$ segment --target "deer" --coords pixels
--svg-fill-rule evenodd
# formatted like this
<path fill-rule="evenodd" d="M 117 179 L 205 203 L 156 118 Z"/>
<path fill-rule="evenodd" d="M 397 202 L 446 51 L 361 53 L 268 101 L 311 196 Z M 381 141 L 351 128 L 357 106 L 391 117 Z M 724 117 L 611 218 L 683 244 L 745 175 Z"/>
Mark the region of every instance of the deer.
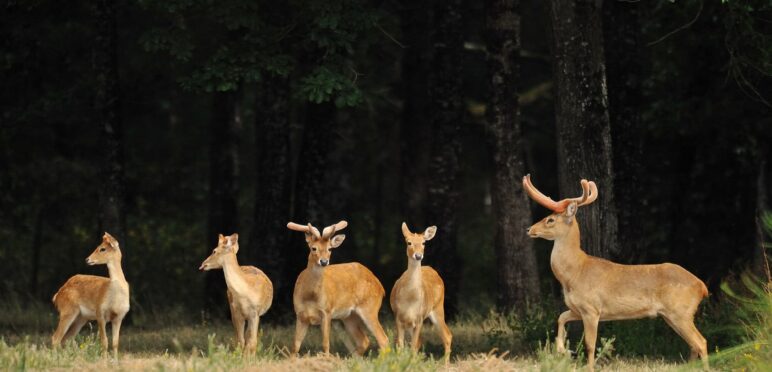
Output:
<path fill-rule="evenodd" d="M 437 226 L 430 226 L 421 233 L 412 233 L 404 221 L 401 226 L 402 232 L 406 242 L 406 250 L 408 261 L 408 268 L 395 283 L 390 295 L 390 304 L 395 316 L 397 335 L 397 348 L 404 348 L 404 338 L 406 329 L 412 333 L 411 346 L 414 351 L 418 351 L 420 344 L 420 334 L 423 323 L 427 318 L 434 324 L 443 343 L 445 360 L 448 361 L 451 351 L 452 335 L 445 321 L 444 306 L 444 295 L 445 289 L 443 280 L 433 268 L 421 265 L 425 250 L 425 242 L 430 240 L 436 235 Z"/>
<path fill-rule="evenodd" d="M 52 301 L 59 313 L 59 323 L 51 339 L 53 348 L 58 348 L 62 342 L 78 334 L 87 321 L 97 320 L 101 345 L 104 354 L 108 349 L 108 338 L 106 332 L 106 323 L 110 322 L 112 326 L 112 349 L 116 358 L 118 353 L 121 323 L 130 309 L 129 285 L 124 276 L 121 265 L 122 255 L 118 241 L 105 231 L 102 241 L 86 259 L 86 263 L 91 266 L 103 264 L 107 266 L 109 277 L 89 275 L 76 275 L 67 280 L 53 297 Z"/>
<path fill-rule="evenodd" d="M 554 212 L 529 228 L 527 232 L 530 237 L 554 241 L 550 259 L 551 269 L 562 286 L 565 304 L 570 309 L 559 315 L 556 342 L 556 351 L 565 353 L 566 322 L 582 320 L 589 369 L 593 371 L 598 322 L 605 321 L 661 317 L 690 347 L 692 360 L 699 356 L 706 370 L 708 366 L 707 343 L 694 324 L 694 316 L 703 298 L 708 297 L 708 290 L 704 282 L 679 265 L 668 263 L 648 265 L 623 265 L 586 254 L 580 246 L 580 229 L 575 217 L 578 209 L 594 202 L 598 196 L 596 183 L 584 179 L 580 181 L 583 192 L 581 197 L 569 198 L 556 202 L 536 189 L 531 182 L 529 174 L 523 178 L 523 188 L 534 201 Z"/>
<path fill-rule="evenodd" d="M 322 233 L 310 223 L 303 225 L 291 222 L 287 224 L 288 229 L 304 233 L 309 250 L 307 266 L 298 276 L 293 293 L 293 302 L 296 315 L 296 328 L 292 355 L 297 356 L 308 329 L 309 325 L 320 325 L 322 336 L 322 348 L 324 354 L 329 354 L 331 320 L 341 320 L 345 329 L 354 342 L 352 351 L 362 356 L 370 346 L 365 327 L 373 334 L 381 351 L 388 348 L 389 341 L 378 319 L 378 315 L 385 292 L 384 287 L 372 272 L 360 263 L 354 262 L 330 265 L 331 250 L 341 246 L 345 238 L 344 234 L 334 235 L 349 225 L 345 220 L 323 228 Z"/>
<path fill-rule="evenodd" d="M 239 250 L 238 233 L 228 236 L 218 235 L 218 246 L 214 248 L 210 256 L 200 265 L 199 270 L 204 271 L 219 269 L 223 270 L 227 288 L 227 296 L 233 325 L 235 330 L 237 346 L 249 354 L 254 354 L 259 342 L 258 336 L 260 317 L 266 313 L 271 306 L 273 297 L 273 285 L 267 275 L 254 266 L 240 266 L 236 256 Z M 245 325 L 247 325 L 249 334 L 245 342 Z"/>

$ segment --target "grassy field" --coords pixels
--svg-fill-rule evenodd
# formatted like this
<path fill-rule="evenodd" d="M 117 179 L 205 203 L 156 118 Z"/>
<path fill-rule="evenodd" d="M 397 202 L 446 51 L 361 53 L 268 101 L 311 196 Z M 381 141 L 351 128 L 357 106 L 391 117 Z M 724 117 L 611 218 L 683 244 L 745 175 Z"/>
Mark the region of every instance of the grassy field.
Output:
<path fill-rule="evenodd" d="M 22 306 L 11 298 L 0 305 L 0 370 L 147 370 L 198 371 L 221 370 L 302 371 L 562 371 L 585 370 L 581 339 L 581 326 L 569 326 L 569 349 L 579 349 L 574 357 L 557 354 L 547 340 L 553 336 L 557 311 L 548 307 L 529 311 L 521 318 L 496 314 L 465 314 L 449 325 L 453 334 L 453 353 L 448 364 L 442 358 L 442 346 L 432 326 L 424 326 L 422 352 L 417 354 L 407 351 L 387 350 L 383 352 L 373 349 L 364 357 L 351 357 L 344 343 L 345 331 L 334 321 L 331 337 L 331 356 L 321 355 L 319 326 L 310 328 L 299 358 L 288 357 L 288 349 L 293 339 L 294 327 L 265 323 L 261 325 L 261 346 L 255 356 L 245 356 L 232 347 L 234 332 L 226 317 L 214 322 L 205 314 L 192 314 L 181 309 L 152 310 L 138 306 L 132 313 L 131 321 L 122 328 L 120 356 L 103 355 L 97 339 L 95 324 L 86 325 L 77 338 L 56 351 L 49 347 L 50 337 L 58 318 L 50 304 L 32 302 Z M 709 340 L 710 362 L 713 370 L 752 371 L 772 371 L 772 293 L 757 286 L 743 296 L 727 292 L 743 306 L 707 307 L 698 325 Z M 701 364 L 683 361 L 689 349 L 660 319 L 602 323 L 596 369 L 603 371 L 689 371 L 701 369 Z M 383 314 L 382 321 L 391 341 L 394 327 L 390 314 Z M 733 341 L 720 346 L 717 342 L 721 333 Z M 727 316 L 744 326 L 727 326 Z"/>
<path fill-rule="evenodd" d="M 139 316 L 134 325 L 125 326 L 121 335 L 121 352 L 117 359 L 112 356 L 103 356 L 96 338 L 96 325 L 87 326 L 75 340 L 58 350 L 49 349 L 48 343 L 55 319 L 53 314 L 29 311 L 14 315 L 17 325 L 3 330 L 0 346 L 0 368 L 12 370 L 173 370 L 196 371 L 220 370 L 307 371 L 347 370 L 364 371 L 398 371 L 402 370 L 431 371 L 439 370 L 458 371 L 567 371 L 583 369 L 583 359 L 554 354 L 549 345 L 529 350 L 515 338 L 490 337 L 490 319 L 466 320 L 451 324 L 454 340 L 453 355 L 449 364 L 442 361 L 441 346 L 431 327 L 425 327 L 424 352 L 417 354 L 406 351 L 387 350 L 383 353 L 373 349 L 367 357 L 350 357 L 343 341 L 345 333 L 341 327 L 334 327 L 332 333 L 332 356 L 319 355 L 321 337 L 317 326 L 310 330 L 299 358 L 288 358 L 287 348 L 292 340 L 293 328 L 289 326 L 275 326 L 268 324 L 261 329 L 263 343 L 255 356 L 244 356 L 232 347 L 233 331 L 229 324 L 211 324 L 202 321 L 194 325 L 154 326 Z M 612 342 L 605 340 L 598 362 L 599 370 L 618 371 L 677 371 L 698 369 L 699 364 L 689 364 L 675 360 L 647 359 L 626 359 L 615 355 Z M 392 335 L 393 325 L 386 321 L 384 325 Z M 164 323 L 163 319 L 157 319 L 151 323 Z M 171 318 L 168 323 L 176 323 Z"/>

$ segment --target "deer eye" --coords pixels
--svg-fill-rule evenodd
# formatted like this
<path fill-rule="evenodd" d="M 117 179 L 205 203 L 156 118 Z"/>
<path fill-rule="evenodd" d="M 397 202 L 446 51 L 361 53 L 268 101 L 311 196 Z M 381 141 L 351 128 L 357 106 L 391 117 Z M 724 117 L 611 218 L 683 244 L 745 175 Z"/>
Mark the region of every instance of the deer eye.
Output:
<path fill-rule="evenodd" d="M 412 243 L 411 242 L 407 242 L 408 247 L 409 246 L 412 246 Z"/>
<path fill-rule="evenodd" d="M 312 249 L 311 247 L 312 251 L 316 252 L 317 251 L 317 247 L 312 247 Z"/>
<path fill-rule="evenodd" d="M 106 247 L 105 249 L 104 247 L 100 249 L 100 252 L 102 252 L 106 251 Z"/>
<path fill-rule="evenodd" d="M 547 223 L 553 223 L 555 221 L 554 218 L 548 218 L 547 221 Z"/>

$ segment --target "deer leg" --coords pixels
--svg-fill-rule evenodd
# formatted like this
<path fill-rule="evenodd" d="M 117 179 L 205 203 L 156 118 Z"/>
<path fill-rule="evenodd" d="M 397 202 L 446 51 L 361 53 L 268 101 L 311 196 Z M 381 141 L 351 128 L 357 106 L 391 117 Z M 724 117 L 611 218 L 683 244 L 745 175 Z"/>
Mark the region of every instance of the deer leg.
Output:
<path fill-rule="evenodd" d="M 388 346 L 388 338 L 381 325 L 378 319 L 378 310 L 381 304 L 379 303 L 371 309 L 366 309 L 362 311 L 357 309 L 357 313 L 360 317 L 366 326 L 375 337 L 378 344 L 380 351 L 385 350 Z"/>
<path fill-rule="evenodd" d="M 690 347 L 690 360 L 694 360 L 698 355 L 703 363 L 705 369 L 708 368 L 707 343 L 705 339 L 697 329 L 691 319 L 683 319 L 676 316 L 667 316 L 663 314 L 663 317 L 668 324 Z"/>
<path fill-rule="evenodd" d="M 322 340 L 322 345 L 323 353 L 328 355 L 330 348 L 330 338 L 331 318 L 331 314 L 326 312 L 322 312 L 321 326 Z"/>
<path fill-rule="evenodd" d="M 239 310 L 232 306 L 231 307 L 231 317 L 234 328 L 236 335 L 236 341 L 237 347 L 242 348 L 245 346 L 245 324 L 246 320 Z"/>
<path fill-rule="evenodd" d="M 396 347 L 400 349 L 404 347 L 405 326 L 404 325 L 399 319 L 396 319 L 396 323 L 397 337 Z"/>
<path fill-rule="evenodd" d="M 369 340 L 367 336 L 364 332 L 362 328 L 363 327 L 362 322 L 356 314 L 353 314 L 348 317 L 341 320 L 342 321 L 347 332 L 353 340 L 356 349 L 354 350 L 356 354 L 362 356 L 366 352 L 369 345 Z"/>
<path fill-rule="evenodd" d="M 109 345 L 108 338 L 106 332 L 106 319 L 104 318 L 104 314 L 98 314 L 97 319 L 98 326 L 99 330 L 99 335 L 103 353 L 107 353 Z"/>
<path fill-rule="evenodd" d="M 258 341 L 259 316 L 253 315 L 248 323 L 249 336 L 248 340 L 246 344 L 246 349 L 247 353 L 251 355 L 255 353 L 257 347 Z"/>
<path fill-rule="evenodd" d="M 429 317 L 433 324 L 438 328 L 438 332 L 441 339 L 443 343 L 444 349 L 444 357 L 446 362 L 448 361 L 451 353 L 452 335 L 445 321 L 444 310 L 443 306 L 440 306 L 430 313 Z"/>
<path fill-rule="evenodd" d="M 599 319 L 599 314 L 583 314 L 582 319 L 584 327 L 584 338 L 588 360 L 588 368 L 590 371 L 594 371 L 595 357 L 595 350 L 597 335 L 597 330 Z"/>
<path fill-rule="evenodd" d="M 115 316 L 111 321 L 112 333 L 112 348 L 114 356 L 117 360 L 119 346 L 120 330 L 122 322 L 124 315 Z"/>
<path fill-rule="evenodd" d="M 413 328 L 413 333 L 411 341 L 412 345 L 411 344 L 412 348 L 417 353 L 420 348 L 421 344 L 420 343 L 420 334 L 422 329 L 423 323 L 422 321 L 418 321 L 414 329 Z"/>
<path fill-rule="evenodd" d="M 69 339 L 75 336 L 79 333 L 82 328 L 88 321 L 87 319 L 81 316 L 77 316 L 73 323 L 70 326 L 66 333 L 62 339 L 62 343 Z"/>
<path fill-rule="evenodd" d="M 57 328 L 52 336 L 52 347 L 59 347 L 64 336 L 68 330 L 79 314 L 79 310 L 67 310 L 61 312 L 59 322 Z"/>
<path fill-rule="evenodd" d="M 582 320 L 579 316 L 571 310 L 569 310 L 564 312 L 559 316 L 558 321 L 558 326 L 557 335 L 555 340 L 556 348 L 557 353 L 566 353 L 565 343 L 566 337 L 566 333 L 565 324 L 569 321 Z"/>
<path fill-rule="evenodd" d="M 308 329 L 309 324 L 299 318 L 298 318 L 296 322 L 295 338 L 294 340 L 293 351 L 292 355 L 297 356 L 303 341 Z"/>

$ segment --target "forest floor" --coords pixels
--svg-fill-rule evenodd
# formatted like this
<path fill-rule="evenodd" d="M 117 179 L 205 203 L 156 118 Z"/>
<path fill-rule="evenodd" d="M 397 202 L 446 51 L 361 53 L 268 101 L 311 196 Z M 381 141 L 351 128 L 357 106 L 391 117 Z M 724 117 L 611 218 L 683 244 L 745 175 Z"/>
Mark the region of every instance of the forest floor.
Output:
<path fill-rule="evenodd" d="M 82 370 L 91 371 L 120 370 L 199 371 L 222 370 L 299 371 L 322 371 L 337 370 L 374 371 L 561 371 L 584 370 L 584 358 L 573 358 L 557 354 L 548 345 L 529 353 L 515 355 L 495 350 L 479 350 L 490 346 L 485 332 L 478 322 L 462 322 L 450 325 L 454 336 L 453 354 L 449 363 L 442 360 L 442 349 L 431 327 L 424 327 L 424 353 L 388 350 L 381 353 L 373 349 L 367 357 L 350 357 L 343 342 L 344 332 L 340 326 L 332 329 L 332 356 L 319 356 L 321 336 L 317 327 L 310 329 L 299 358 L 288 358 L 287 349 L 292 340 L 294 328 L 289 326 L 276 327 L 268 324 L 261 328 L 263 343 L 255 356 L 245 357 L 231 347 L 234 332 L 230 325 L 203 324 L 190 326 L 171 326 L 159 329 L 125 326 L 121 333 L 120 353 L 117 359 L 111 355 L 103 357 L 97 338 L 95 325 L 86 326 L 78 337 L 59 350 L 49 348 L 50 333 L 41 329 L 37 332 L 4 330 L 0 334 L 0 370 Z M 627 359 L 613 355 L 613 345 L 607 341 L 601 348 L 597 370 L 610 371 L 679 371 L 699 369 L 700 364 L 652 359 Z"/>

